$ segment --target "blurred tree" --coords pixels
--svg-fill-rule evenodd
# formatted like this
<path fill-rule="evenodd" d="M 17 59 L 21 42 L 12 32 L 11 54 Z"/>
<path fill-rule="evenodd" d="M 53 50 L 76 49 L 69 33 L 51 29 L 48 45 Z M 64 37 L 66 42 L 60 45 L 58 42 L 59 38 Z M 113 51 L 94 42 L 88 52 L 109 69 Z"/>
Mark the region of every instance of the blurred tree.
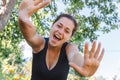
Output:
<path fill-rule="evenodd" d="M 118 29 L 119 25 L 120 26 L 119 22 L 120 20 L 118 18 L 118 13 L 116 12 L 117 8 L 116 3 L 118 3 L 112 0 L 74 0 L 76 1 L 71 0 L 67 1 L 67 0 L 62 1 L 67 5 L 66 9 L 67 13 L 71 13 L 77 20 L 79 24 L 79 27 L 77 32 L 75 36 L 72 40 L 78 43 L 81 50 L 81 45 L 84 45 L 82 44 L 87 38 L 90 41 L 96 40 L 99 35 L 98 32 L 100 32 L 107 33 L 111 31 L 111 30 Z"/>
<path fill-rule="evenodd" d="M 108 33 L 109 32 L 112 30 L 118 29 L 120 25 L 119 22 L 118 13 L 116 12 L 117 8 L 116 4 L 118 3 L 117 1 L 109 0 L 51 0 L 51 4 L 43 9 L 42 9 L 33 15 L 31 19 L 34 23 L 36 26 L 38 34 L 39 32 L 42 36 L 46 36 L 49 35 L 49 31 L 51 24 L 56 17 L 55 16 L 61 13 L 68 13 L 74 16 L 76 19 L 79 25 L 79 26 L 78 30 L 74 36 L 73 38 L 72 36 L 71 42 L 73 42 L 77 44 L 80 50 L 82 50 L 84 42 L 86 39 L 92 42 L 94 40 L 98 38 L 99 36 L 98 32 Z M 17 0 L 16 6 L 13 5 L 15 4 L 16 0 L 8 0 L 13 3 L 7 6 L 5 11 L 9 10 L 6 14 L 0 13 L 3 15 L 0 15 L 0 53 L 0 61 L 2 61 L 4 59 L 9 57 L 9 54 L 14 54 L 15 56 L 15 61 L 16 63 L 20 63 L 22 62 L 21 55 L 21 51 L 19 46 L 18 46 L 23 39 L 23 36 L 22 36 L 18 27 L 18 7 L 21 0 Z M 6 16 L 10 15 L 11 11 L 12 7 L 13 9 L 9 20 L 8 19 Z M 62 11 L 59 10 L 63 7 L 61 6 L 64 6 L 64 10 Z M 5 22 L 7 22 L 8 20 L 8 23 Z M 13 8 L 13 6 L 15 7 Z"/>
<path fill-rule="evenodd" d="M 14 6 L 16 2 L 16 0 L 3 0 L 1 1 L 0 2 L 1 2 L 0 7 L 0 31 L 2 31 L 7 23 L 8 20 Z"/>
<path fill-rule="evenodd" d="M 17 3 L 14 9 L 13 8 L 15 4 L 16 0 L 10 0 L 11 1 L 10 2 L 6 4 L 6 8 L 5 12 L 0 15 L 0 25 L 3 25 L 1 26 L 0 27 L 0 32 L 1 30 L 0 35 L 0 62 L 1 60 L 0 64 L 0 68 L 1 70 L 1 66 L 2 62 L 4 59 L 9 57 L 9 54 L 13 54 L 15 57 L 15 61 L 13 62 L 17 63 L 21 63 L 22 61 L 21 54 L 22 56 L 21 51 L 19 46 L 18 46 L 22 39 L 22 35 L 21 35 L 19 30 L 18 28 L 17 17 L 18 5 Z M 10 60 L 9 63 L 10 65 L 12 62 L 12 60 Z M 6 0 L 8 1 L 10 1 L 8 0 Z M 10 19 L 9 17 L 10 15 Z"/>

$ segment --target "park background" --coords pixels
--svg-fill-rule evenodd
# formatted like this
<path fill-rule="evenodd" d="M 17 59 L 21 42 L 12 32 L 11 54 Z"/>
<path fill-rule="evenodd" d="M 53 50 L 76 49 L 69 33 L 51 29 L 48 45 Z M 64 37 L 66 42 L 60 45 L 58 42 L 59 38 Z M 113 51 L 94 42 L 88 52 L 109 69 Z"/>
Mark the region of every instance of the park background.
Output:
<path fill-rule="evenodd" d="M 33 16 L 33 21 L 35 21 L 35 25 L 39 27 L 37 27 L 39 33 L 43 36 L 47 36 L 48 35 L 49 27 L 45 26 L 50 26 L 52 22 L 55 17 L 54 16 L 59 14 L 62 12 L 68 13 L 72 13 L 77 19 L 83 22 L 82 26 L 80 26 L 81 30 L 78 30 L 78 32 L 72 42 L 77 44 L 81 42 L 83 44 L 79 44 L 79 48 L 81 51 L 83 46 L 86 41 L 91 42 L 96 39 L 102 43 L 102 47 L 106 48 L 105 49 L 105 55 L 103 59 L 99 68 L 94 76 L 90 78 L 79 78 L 75 72 L 73 71 L 72 70 L 70 74 L 72 74 L 68 80 L 77 80 L 81 79 L 86 80 L 120 80 L 120 47 L 119 49 L 120 43 L 120 36 L 119 38 L 120 30 L 119 28 L 120 24 L 119 20 L 120 16 L 120 11 L 119 4 L 120 6 L 119 0 L 113 0 L 115 1 L 108 0 L 104 0 L 100 2 L 98 1 L 88 1 L 86 0 L 82 2 L 82 0 L 69 1 L 63 0 L 52 0 L 51 4 L 47 8 L 43 9 L 34 15 Z M 0 79 L 5 80 L 28 80 L 30 79 L 31 65 L 31 60 L 32 56 L 31 49 L 26 43 L 21 34 L 18 27 L 17 20 L 18 7 L 21 0 L 18 0 L 16 5 L 12 11 L 12 15 L 11 15 L 7 25 L 6 25 L 4 30 L 0 33 L 1 38 L 0 39 L 0 66 Z M 98 5 L 102 6 L 97 9 L 102 8 L 96 13 L 97 12 L 93 13 L 94 9 L 96 11 Z M 106 27 L 102 26 L 105 25 L 104 21 L 107 23 L 108 20 L 108 23 Z M 117 14 L 116 16 L 114 12 L 118 13 L 118 16 Z M 99 20 L 101 20 L 102 25 L 101 23 L 100 25 Z M 86 20 L 87 24 L 84 24 Z M 97 16 L 103 16 L 99 19 L 100 17 Z M 109 23 L 109 18 L 111 22 Z M 112 26 L 110 23 L 113 23 Z M 66 8 L 68 8 L 67 12 Z M 86 3 L 83 2 L 87 1 L 86 2 Z M 116 7 L 113 6 L 115 5 Z M 65 6 L 70 6 L 68 7 Z M 81 12 L 79 13 L 76 12 Z M 0 17 L 2 16 L 1 14 Z M 107 17 L 112 17 L 110 18 Z M 1 19 L 0 22 L 2 21 Z M 96 35 L 101 35 L 99 36 Z"/>

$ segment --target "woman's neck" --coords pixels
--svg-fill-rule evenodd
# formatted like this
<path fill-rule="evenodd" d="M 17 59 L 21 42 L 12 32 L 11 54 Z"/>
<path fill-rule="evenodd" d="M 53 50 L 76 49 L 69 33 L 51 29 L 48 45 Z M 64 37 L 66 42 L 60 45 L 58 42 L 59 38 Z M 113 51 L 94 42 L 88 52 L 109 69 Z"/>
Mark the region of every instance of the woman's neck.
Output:
<path fill-rule="evenodd" d="M 48 45 L 48 49 L 50 52 L 59 53 L 61 49 L 62 45 L 60 46 L 51 46 L 49 43 Z"/>

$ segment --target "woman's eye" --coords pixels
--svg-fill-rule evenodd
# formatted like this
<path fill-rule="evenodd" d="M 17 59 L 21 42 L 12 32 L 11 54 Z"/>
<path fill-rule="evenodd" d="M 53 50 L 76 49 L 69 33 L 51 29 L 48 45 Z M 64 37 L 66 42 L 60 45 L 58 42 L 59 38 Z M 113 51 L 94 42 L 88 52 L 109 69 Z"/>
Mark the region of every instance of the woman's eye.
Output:
<path fill-rule="evenodd" d="M 58 28 L 61 28 L 63 26 L 58 25 Z"/>
<path fill-rule="evenodd" d="M 66 30 L 65 32 L 68 33 L 70 32 Z"/>

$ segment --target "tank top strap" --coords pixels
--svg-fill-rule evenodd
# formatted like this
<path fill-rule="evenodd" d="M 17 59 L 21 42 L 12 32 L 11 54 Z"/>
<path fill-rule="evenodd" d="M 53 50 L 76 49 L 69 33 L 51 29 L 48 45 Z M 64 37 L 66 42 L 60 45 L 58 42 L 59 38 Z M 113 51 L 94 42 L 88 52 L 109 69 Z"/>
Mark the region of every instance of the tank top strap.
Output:
<path fill-rule="evenodd" d="M 44 49 L 47 49 L 48 45 L 49 38 L 44 38 L 45 40 L 45 44 Z"/>
<path fill-rule="evenodd" d="M 61 53 L 62 59 L 63 57 L 67 59 L 66 51 L 66 47 L 68 43 L 69 42 L 65 42 L 62 47 L 61 49 Z"/>
<path fill-rule="evenodd" d="M 65 42 L 62 47 L 64 50 L 66 48 L 67 44 L 70 44 L 67 42 Z"/>

